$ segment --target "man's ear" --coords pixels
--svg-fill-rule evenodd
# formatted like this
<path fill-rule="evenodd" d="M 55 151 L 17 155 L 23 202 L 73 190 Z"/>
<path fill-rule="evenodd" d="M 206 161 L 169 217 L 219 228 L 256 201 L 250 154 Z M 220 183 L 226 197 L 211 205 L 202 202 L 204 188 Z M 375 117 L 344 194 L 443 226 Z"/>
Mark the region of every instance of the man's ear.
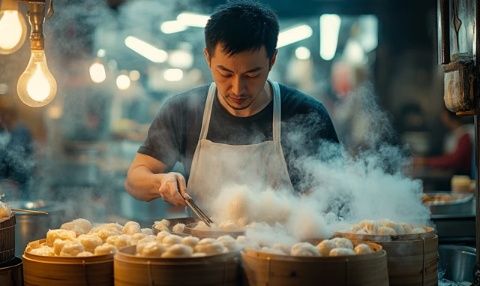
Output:
<path fill-rule="evenodd" d="M 278 52 L 278 48 L 277 50 L 276 48 L 270 60 L 270 71 L 276 61 L 276 57 Z"/>
<path fill-rule="evenodd" d="M 210 56 L 208 52 L 207 48 L 204 48 L 204 57 L 206 62 L 209 67 L 211 66 L 210 61 Z"/>

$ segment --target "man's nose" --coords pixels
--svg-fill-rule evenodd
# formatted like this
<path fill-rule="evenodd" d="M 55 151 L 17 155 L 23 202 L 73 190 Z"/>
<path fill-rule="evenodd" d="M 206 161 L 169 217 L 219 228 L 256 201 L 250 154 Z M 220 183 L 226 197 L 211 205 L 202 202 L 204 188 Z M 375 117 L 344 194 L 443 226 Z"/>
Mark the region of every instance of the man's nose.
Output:
<path fill-rule="evenodd" d="M 241 95 L 244 93 L 245 87 L 245 82 L 242 78 L 241 76 L 236 76 L 233 78 L 232 87 L 232 93 L 235 95 Z"/>

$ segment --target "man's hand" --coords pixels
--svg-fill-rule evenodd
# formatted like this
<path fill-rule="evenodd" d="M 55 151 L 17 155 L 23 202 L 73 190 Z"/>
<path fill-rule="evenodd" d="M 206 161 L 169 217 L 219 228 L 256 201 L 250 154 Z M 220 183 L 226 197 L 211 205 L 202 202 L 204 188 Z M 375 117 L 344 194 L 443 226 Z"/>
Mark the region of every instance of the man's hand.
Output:
<path fill-rule="evenodd" d="M 185 202 L 182 196 L 187 198 L 191 197 L 186 193 L 186 185 L 185 178 L 179 173 L 173 172 L 169 172 L 171 173 L 159 174 L 157 175 L 162 177 L 160 178 L 161 184 L 158 190 L 160 194 L 160 197 L 166 201 L 176 206 L 185 206 Z"/>

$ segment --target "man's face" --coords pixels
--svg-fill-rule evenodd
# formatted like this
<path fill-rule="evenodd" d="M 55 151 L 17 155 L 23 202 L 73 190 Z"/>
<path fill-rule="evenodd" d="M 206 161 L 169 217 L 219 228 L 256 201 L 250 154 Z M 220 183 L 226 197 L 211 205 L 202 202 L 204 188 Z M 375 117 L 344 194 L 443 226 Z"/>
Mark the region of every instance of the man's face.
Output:
<path fill-rule="evenodd" d="M 220 42 L 216 47 L 214 54 L 210 56 L 205 49 L 205 56 L 211 70 L 221 101 L 225 108 L 237 111 L 248 111 L 256 100 L 260 100 L 260 97 L 265 96 L 264 87 L 271 67 L 275 60 L 275 54 L 271 60 L 267 56 L 265 47 L 254 51 L 246 51 L 231 55 L 227 55 L 223 50 L 223 46 Z"/>

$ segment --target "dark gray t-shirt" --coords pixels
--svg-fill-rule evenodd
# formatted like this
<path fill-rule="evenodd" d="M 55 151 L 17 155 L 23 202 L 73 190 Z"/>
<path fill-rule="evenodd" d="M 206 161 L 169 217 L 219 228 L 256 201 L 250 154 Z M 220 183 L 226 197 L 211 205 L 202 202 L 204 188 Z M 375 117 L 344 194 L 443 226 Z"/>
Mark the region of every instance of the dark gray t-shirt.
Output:
<path fill-rule="evenodd" d="M 178 162 L 182 163 L 185 169 L 185 177 L 188 181 L 193 156 L 199 138 L 206 99 L 208 91 L 208 84 L 171 97 L 166 100 L 151 125 L 146 140 L 137 152 L 156 158 L 167 165 L 170 170 Z M 317 100 L 294 89 L 280 84 L 281 100 L 281 143 L 290 177 L 294 188 L 298 190 L 298 186 L 301 181 L 301 173 L 295 161 L 305 156 L 317 156 L 322 143 L 326 141 L 338 144 L 338 139 L 331 120 L 324 106 Z M 215 96 L 207 138 L 211 142 L 239 145 L 259 143 L 268 140 L 272 140 L 273 100 L 263 110 L 250 117 L 235 117 L 222 107 Z"/>

